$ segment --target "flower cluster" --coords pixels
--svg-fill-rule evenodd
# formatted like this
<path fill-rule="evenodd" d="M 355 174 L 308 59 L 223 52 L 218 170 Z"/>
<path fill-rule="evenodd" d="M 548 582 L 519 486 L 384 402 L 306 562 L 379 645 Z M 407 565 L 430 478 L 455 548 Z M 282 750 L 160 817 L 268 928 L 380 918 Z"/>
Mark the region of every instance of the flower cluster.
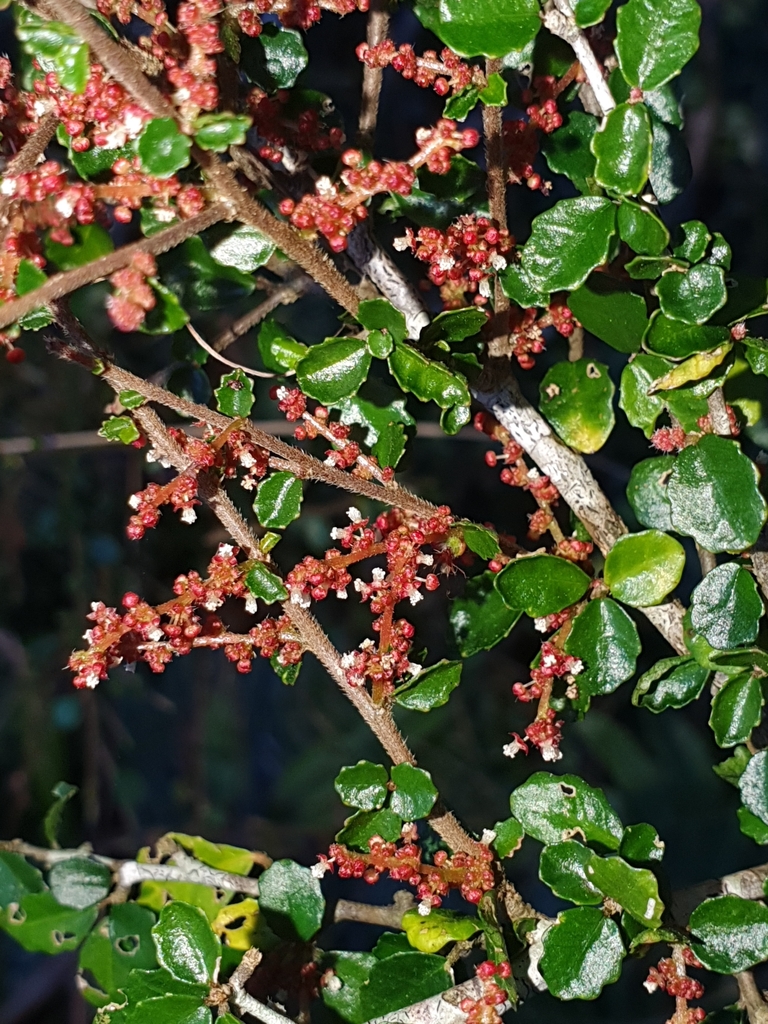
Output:
<path fill-rule="evenodd" d="M 483 988 L 483 994 L 479 999 L 465 998 L 459 1003 L 459 1008 L 466 1016 L 467 1024 L 500 1024 L 502 1019 L 500 1015 L 500 1007 L 507 1001 L 507 995 L 494 979 L 508 979 L 511 975 L 511 965 L 506 961 L 496 964 L 490 961 L 485 961 L 476 967 L 476 975 L 481 980 Z"/>
<path fill-rule="evenodd" d="M 419 129 L 416 134 L 418 151 L 408 162 L 372 161 L 366 164 L 362 153 L 357 150 L 346 150 L 340 159 L 345 166 L 338 184 L 323 176 L 316 183 L 314 193 L 306 195 L 297 202 L 289 198 L 283 200 L 279 207 L 282 214 L 289 218 L 294 227 L 309 234 L 321 233 L 335 252 L 343 251 L 347 245 L 347 237 L 358 223 L 367 217 L 366 202 L 378 193 L 391 192 L 406 195 L 413 189 L 418 167 L 425 166 L 434 173 L 444 174 L 450 169 L 451 153 L 478 145 L 479 135 L 474 129 L 458 130 L 455 121 L 441 119 L 433 129 Z"/>
<path fill-rule="evenodd" d="M 114 289 L 113 294 L 107 297 L 106 306 L 111 322 L 121 331 L 126 332 L 136 331 L 143 323 L 147 312 L 154 308 L 156 304 L 155 293 L 146 278 L 154 278 L 157 272 L 156 264 L 153 255 L 141 252 L 134 255 L 130 265 L 114 273 L 109 279 Z"/>
<path fill-rule="evenodd" d="M 680 425 L 671 427 L 663 427 L 655 430 L 651 438 L 651 445 L 658 450 L 664 453 L 670 453 L 680 450 L 688 444 L 687 436 L 683 428 Z"/>
<path fill-rule="evenodd" d="M 433 856 L 431 865 L 423 862 L 416 827 L 406 823 L 399 843 L 387 842 L 378 835 L 368 841 L 369 853 L 359 853 L 339 844 L 331 844 L 327 858 L 321 854 L 316 870 L 317 874 L 336 869 L 340 878 L 361 878 L 369 884 L 375 884 L 386 873 L 394 881 L 404 882 L 415 889 L 425 913 L 433 907 L 438 907 L 452 889 L 457 889 L 465 900 L 476 905 L 484 893 L 494 887 L 493 854 L 488 846 L 478 842 L 473 853 L 458 852 L 450 856 L 443 850 L 438 850 Z"/>
<path fill-rule="evenodd" d="M 491 293 L 489 279 L 507 266 L 506 254 L 514 247 L 514 240 L 506 229 L 500 229 L 494 221 L 485 216 L 463 215 L 444 231 L 434 227 L 422 227 L 416 233 L 409 226 L 404 236 L 395 240 L 395 247 L 401 251 L 409 249 L 418 260 L 429 264 L 428 276 L 430 281 L 440 289 L 445 308 L 459 308 L 465 305 L 467 293 L 475 304 L 482 305 L 487 303 Z"/>
<path fill-rule="evenodd" d="M 260 158 L 277 164 L 284 159 L 286 150 L 297 149 L 307 153 L 317 153 L 340 150 L 346 137 L 340 127 L 325 124 L 321 111 L 312 107 L 296 112 L 292 109 L 293 101 L 289 90 L 280 90 L 273 97 L 255 87 L 250 93 L 247 100 L 248 109 L 261 142 L 258 151 Z"/>
<path fill-rule="evenodd" d="M 550 134 L 562 125 L 563 119 L 557 108 L 556 98 L 568 76 L 559 83 L 551 76 L 534 79 L 532 89 L 527 92 L 528 99 L 537 98 L 526 109 L 528 120 L 521 119 L 506 121 L 503 126 L 505 150 L 509 181 L 514 184 L 524 183 L 532 190 L 539 190 L 548 195 L 552 183 L 543 180 L 534 168 L 534 162 L 539 149 L 540 134 Z"/>
<path fill-rule="evenodd" d="M 424 88 L 432 87 L 439 96 L 446 96 L 450 91 L 457 92 L 472 84 L 482 88 L 487 83 L 480 68 L 467 64 L 448 48 L 442 49 L 439 58 L 435 51 L 428 50 L 419 58 L 410 44 L 402 44 L 398 48 L 392 40 L 386 39 L 373 46 L 364 41 L 357 47 L 356 55 L 368 68 L 383 68 L 390 66 L 405 78 Z"/>
<path fill-rule="evenodd" d="M 534 356 L 539 354 L 545 349 L 544 329 L 553 325 L 562 337 L 570 337 L 576 326 L 572 313 L 562 297 L 554 296 L 546 310 L 540 314 L 535 307 L 523 309 L 513 304 L 509 311 L 509 340 L 511 351 L 522 369 L 532 369 L 535 364 Z"/>
<path fill-rule="evenodd" d="M 651 967 L 644 986 L 650 993 L 660 990 L 676 998 L 677 1002 L 676 1012 L 667 1024 L 699 1024 L 706 1016 L 706 1011 L 700 1007 L 694 1008 L 687 1007 L 687 1000 L 699 1000 L 704 992 L 704 986 L 698 981 L 687 976 L 687 967 L 700 967 L 702 966 L 689 947 L 676 947 L 674 958 L 661 959 L 657 967 Z"/>
<path fill-rule="evenodd" d="M 513 757 L 520 751 L 528 755 L 530 743 L 539 749 L 545 761 L 558 761 L 562 755 L 559 748 L 562 737 L 561 730 L 563 722 L 556 720 L 556 713 L 549 705 L 555 678 L 565 677 L 569 687 L 573 687 L 576 678 L 584 668 L 579 659 L 565 653 L 551 641 L 544 641 L 538 663 L 531 671 L 531 681 L 526 684 L 518 682 L 513 685 L 512 692 L 517 699 L 523 702 L 538 700 L 539 705 L 535 721 L 525 729 L 525 739 L 514 733 L 512 742 L 504 747 L 505 756 Z"/>

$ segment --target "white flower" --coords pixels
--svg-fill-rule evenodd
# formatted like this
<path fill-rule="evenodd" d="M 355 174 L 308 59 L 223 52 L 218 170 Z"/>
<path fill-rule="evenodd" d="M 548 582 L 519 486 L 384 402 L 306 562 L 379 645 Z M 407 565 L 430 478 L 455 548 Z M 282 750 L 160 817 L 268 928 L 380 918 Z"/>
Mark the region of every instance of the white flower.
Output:
<path fill-rule="evenodd" d="M 490 298 L 491 294 L 490 282 L 487 278 L 483 278 L 480 282 L 478 288 L 479 293 L 482 297 L 486 298 Z"/>
<path fill-rule="evenodd" d="M 132 494 L 129 498 L 127 503 L 131 509 L 137 510 L 141 503 L 141 500 L 137 494 Z"/>
<path fill-rule="evenodd" d="M 353 587 L 356 592 L 361 593 L 365 591 L 367 584 L 363 580 L 359 578 L 355 578 L 353 582 Z"/>
<path fill-rule="evenodd" d="M 300 588 L 291 588 L 291 603 L 306 608 L 310 606 L 311 602 L 309 595 L 304 593 L 304 591 Z"/>
<path fill-rule="evenodd" d="M 420 916 L 425 917 L 429 916 L 432 910 L 432 905 L 430 897 L 425 897 L 419 904 L 417 909 Z"/>
<path fill-rule="evenodd" d="M 502 751 L 503 755 L 512 759 L 521 751 L 525 752 L 525 746 L 520 741 L 515 738 L 513 741 L 503 746 Z"/>
<path fill-rule="evenodd" d="M 210 596 L 205 600 L 203 607 L 207 610 L 212 612 L 214 611 L 223 604 L 223 601 L 219 598 L 215 596 Z"/>
<path fill-rule="evenodd" d="M 411 676 L 415 676 L 419 674 L 422 670 L 423 666 L 417 663 L 408 661 L 407 671 Z"/>
<path fill-rule="evenodd" d="M 575 659 L 571 667 L 570 672 L 570 676 L 577 676 L 582 672 L 584 667 L 583 662 L 579 659 Z"/>
<path fill-rule="evenodd" d="M 153 214 L 156 220 L 162 223 L 169 223 L 175 219 L 176 215 L 173 209 L 169 207 L 163 207 L 157 206 L 153 208 Z"/>
<path fill-rule="evenodd" d="M 493 830 L 489 829 L 484 829 L 481 837 L 480 842 L 485 845 L 489 845 L 494 842 L 497 837 L 497 833 Z"/>
<path fill-rule="evenodd" d="M 409 599 L 411 605 L 414 606 L 423 600 L 423 595 L 414 587 L 408 595 Z"/>
<path fill-rule="evenodd" d="M 434 562 L 434 557 L 430 554 L 420 554 L 417 558 L 417 562 L 423 565 L 432 566 Z"/>
<path fill-rule="evenodd" d="M 491 258 L 490 262 L 493 269 L 497 271 L 501 271 L 505 269 L 507 265 L 507 261 L 502 255 L 498 254 L 494 254 Z"/>
<path fill-rule="evenodd" d="M 548 631 L 547 621 L 547 617 L 543 617 L 539 618 L 534 618 L 534 626 L 536 630 L 543 633 Z"/>
<path fill-rule="evenodd" d="M 124 118 L 124 124 L 129 136 L 134 137 L 142 131 L 144 124 L 144 119 L 135 113 L 129 113 Z"/>
<path fill-rule="evenodd" d="M 404 251 L 410 247 L 409 240 L 407 236 L 402 236 L 394 239 L 392 244 L 396 251 Z"/>
<path fill-rule="evenodd" d="M 246 468 L 250 468 L 255 465 L 255 459 L 253 455 L 249 451 L 245 451 L 240 454 L 239 460 L 241 465 Z"/>
<path fill-rule="evenodd" d="M 55 208 L 63 217 L 67 218 L 71 217 L 74 211 L 75 205 L 71 198 L 65 195 L 58 199 L 55 204 Z"/>
<path fill-rule="evenodd" d="M 360 522 L 363 517 L 361 512 L 355 507 L 350 507 L 347 511 L 347 515 L 351 522 L 355 524 Z"/>
<path fill-rule="evenodd" d="M 181 516 L 181 521 L 187 524 L 192 524 L 197 521 L 197 516 L 196 512 L 193 507 L 188 507 L 183 510 Z"/>
<path fill-rule="evenodd" d="M 157 642 L 163 639 L 164 634 L 162 630 L 158 627 L 156 627 L 147 634 L 150 641 Z"/>
<path fill-rule="evenodd" d="M 546 742 L 541 745 L 540 750 L 543 761 L 552 762 L 557 761 L 561 759 L 563 755 L 561 750 L 551 742 Z"/>
<path fill-rule="evenodd" d="M 16 180 L 12 177 L 3 180 L 0 184 L 0 194 L 6 195 L 6 196 L 15 194 L 16 188 Z"/>
<path fill-rule="evenodd" d="M 147 463 L 153 463 L 158 461 L 158 456 L 156 452 L 153 448 L 148 448 L 145 458 Z"/>
<path fill-rule="evenodd" d="M 355 662 L 356 656 L 354 652 L 348 652 L 343 655 L 341 659 L 341 667 L 346 670 L 352 668 Z"/>
<path fill-rule="evenodd" d="M 371 638 L 367 638 L 359 644 L 359 648 L 364 651 L 371 650 L 375 649 L 375 643 Z"/>
<path fill-rule="evenodd" d="M 96 687 L 99 682 L 99 678 L 98 674 L 94 673 L 89 673 L 85 678 L 86 686 L 92 689 Z"/>
<path fill-rule="evenodd" d="M 330 536 L 332 540 L 337 540 L 342 538 L 345 533 L 345 528 L 335 527 L 330 531 Z"/>
<path fill-rule="evenodd" d="M 234 552 L 233 546 L 227 543 L 221 543 L 217 550 L 217 556 L 224 558 L 228 558 L 232 556 Z"/>
<path fill-rule="evenodd" d="M 255 614 L 258 609 L 258 603 L 256 598 L 253 594 L 248 594 L 245 601 L 245 609 L 248 614 Z"/>
<path fill-rule="evenodd" d="M 643 983 L 644 987 L 645 987 L 649 994 L 653 994 L 658 988 L 657 983 L 653 981 L 649 976 Z"/>
<path fill-rule="evenodd" d="M 319 861 L 310 867 L 311 876 L 317 879 L 322 879 L 327 872 L 331 870 L 331 864 L 326 860 L 322 861 Z"/>
<path fill-rule="evenodd" d="M 450 271 L 455 265 L 455 259 L 448 254 L 444 254 L 438 258 L 435 265 L 442 271 Z"/>
<path fill-rule="evenodd" d="M 372 569 L 372 578 L 374 582 L 379 583 L 385 579 L 386 575 L 385 571 L 382 568 L 376 567 Z"/>
<path fill-rule="evenodd" d="M 337 599 L 346 600 L 348 596 L 346 588 L 344 588 L 335 591 Z"/>

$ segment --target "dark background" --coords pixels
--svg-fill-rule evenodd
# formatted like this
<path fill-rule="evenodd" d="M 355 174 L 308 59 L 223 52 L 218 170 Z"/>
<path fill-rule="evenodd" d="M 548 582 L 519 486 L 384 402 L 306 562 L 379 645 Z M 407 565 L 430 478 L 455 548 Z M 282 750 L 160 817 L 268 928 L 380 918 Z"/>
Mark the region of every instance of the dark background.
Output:
<path fill-rule="evenodd" d="M 310 863 L 326 848 L 345 815 L 331 784 L 341 765 L 384 757 L 362 722 L 311 657 L 292 690 L 281 685 L 267 664 L 256 659 L 252 675 L 240 677 L 222 656 L 200 651 L 171 665 L 162 676 L 119 669 L 94 692 L 76 693 L 62 667 L 81 638 L 92 599 L 115 605 L 129 588 L 156 602 L 167 599 L 174 576 L 193 567 L 202 571 L 224 532 L 205 510 L 192 528 L 168 512 L 140 544 L 125 539 L 126 496 L 159 476 L 134 449 L 114 445 L 0 458 L 0 836 L 42 840 L 40 823 L 54 784 L 63 778 L 81 788 L 65 815 L 64 844 L 90 841 L 99 852 L 126 857 L 172 828 Z M 761 862 L 761 850 L 739 834 L 736 821 L 737 792 L 715 776 L 710 766 L 722 757 L 707 727 L 707 701 L 659 716 L 631 708 L 629 683 L 611 697 L 598 699 L 584 721 L 567 725 L 559 771 L 576 773 L 604 789 L 624 822 L 651 821 L 666 842 L 665 867 L 675 888 Z M 764 276 L 768 268 L 767 194 L 768 6 L 764 0 L 705 0 L 701 49 L 681 80 L 695 178 L 687 193 L 663 212 L 670 222 L 698 218 L 724 234 L 734 249 L 734 271 Z M 522 730 L 531 715 L 510 696 L 541 639 L 521 623 L 505 643 L 467 662 L 462 683 L 447 705 L 427 716 L 402 711 L 400 723 L 417 755 L 466 826 L 477 831 L 508 815 L 508 792 L 541 766 L 538 756 L 510 761 L 500 754 L 511 730 Z M 0 439 L 96 429 L 111 395 L 95 377 L 44 354 L 41 335 L 27 335 L 25 365 L 0 367 Z M 524 537 L 530 499 L 502 485 L 483 461 L 484 445 L 464 435 L 456 440 L 415 439 L 403 464 L 403 483 L 454 511 Z M 0 1022 L 86 1022 L 91 1013 L 74 991 L 74 958 L 26 955 L 0 933 Z M 302 83 L 330 93 L 353 138 L 362 73 L 353 48 L 365 35 L 363 16 L 325 17 L 305 38 L 312 60 Z M 647 995 L 640 984 L 648 965 L 633 962 L 596 1003 L 559 1004 L 545 994 L 521 1010 L 520 1021 L 661 1021 L 673 1011 L 668 997 Z M 438 97 L 386 71 L 377 141 L 379 155 L 403 158 L 412 154 L 414 129 L 440 116 Z M 275 556 L 285 570 L 306 553 L 322 554 L 332 526 L 343 524 L 350 497 L 315 484 L 307 487 L 302 519 L 290 527 Z M 84 311 L 98 340 L 115 350 L 119 362 L 147 376 L 174 362 L 170 339 L 112 334 L 103 313 L 103 287 L 93 289 Z M 617 409 L 617 427 L 607 446 L 588 461 L 622 515 L 634 522 L 623 493 L 632 463 L 649 454 L 647 443 Z M 414 610 L 419 642 L 431 661 L 451 654 L 445 587 Z M 312 342 L 335 330 L 335 312 L 323 298 L 311 296 L 278 315 L 299 338 Z M 351 650 L 366 633 L 370 617 L 351 600 L 341 607 L 332 598 L 318 611 L 339 650 Z M 510 871 L 525 897 L 550 913 L 559 905 L 537 879 L 538 844 L 528 840 Z M 510 221 L 524 239 L 530 218 L 546 201 L 519 188 L 510 191 Z M 327 895 L 387 901 L 394 887 L 341 883 L 327 875 Z M 329 929 L 323 944 L 370 949 L 376 932 L 366 925 Z M 393 38 L 412 41 L 418 52 L 435 42 L 403 7 L 393 17 Z M 670 652 L 640 616 L 644 668 Z M 557 336 L 524 384 L 532 393 L 547 363 L 565 356 L 565 342 Z M 736 997 L 733 982 L 713 979 L 707 1000 L 715 1007 Z M 589 339 L 586 354 L 609 362 L 617 384 L 622 360 Z M 228 353 L 252 364 L 256 345 L 250 333 Z M 259 384 L 255 418 L 275 417 L 265 384 Z M 745 444 L 758 460 L 762 425 Z M 211 334 L 226 321 L 209 316 L 198 325 Z M 697 578 L 692 568 L 681 587 L 684 598 Z M 12 46 L 10 20 L 5 15 L 0 31 Z M 416 407 L 419 420 L 431 418 L 428 408 Z M 460 593 L 460 577 L 448 589 Z"/>

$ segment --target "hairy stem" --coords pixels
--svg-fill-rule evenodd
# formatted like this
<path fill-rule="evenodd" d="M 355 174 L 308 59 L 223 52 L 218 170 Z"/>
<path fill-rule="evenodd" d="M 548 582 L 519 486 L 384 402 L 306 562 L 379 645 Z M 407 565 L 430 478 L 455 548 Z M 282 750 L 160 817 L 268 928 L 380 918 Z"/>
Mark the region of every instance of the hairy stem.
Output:
<path fill-rule="evenodd" d="M 18 153 L 8 162 L 2 175 L 4 180 L 32 171 L 53 137 L 59 122 L 58 116 L 53 112 L 49 112 L 41 120 L 34 134 L 30 136 Z M 0 230 L 4 226 L 13 201 L 13 196 L 2 194 L 0 198 Z"/>

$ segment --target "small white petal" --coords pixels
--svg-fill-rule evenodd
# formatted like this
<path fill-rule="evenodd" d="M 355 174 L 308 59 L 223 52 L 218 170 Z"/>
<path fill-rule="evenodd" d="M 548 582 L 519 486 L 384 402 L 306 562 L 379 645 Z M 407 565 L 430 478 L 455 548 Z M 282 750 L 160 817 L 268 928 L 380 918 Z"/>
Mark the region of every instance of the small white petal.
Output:
<path fill-rule="evenodd" d="M 495 841 L 497 834 L 494 830 L 488 829 L 484 829 L 481 837 L 480 842 L 485 845 L 489 845 Z"/>
<path fill-rule="evenodd" d="M 350 507 L 347 511 L 347 515 L 352 523 L 357 523 L 361 521 L 363 517 L 361 512 L 355 507 Z"/>

